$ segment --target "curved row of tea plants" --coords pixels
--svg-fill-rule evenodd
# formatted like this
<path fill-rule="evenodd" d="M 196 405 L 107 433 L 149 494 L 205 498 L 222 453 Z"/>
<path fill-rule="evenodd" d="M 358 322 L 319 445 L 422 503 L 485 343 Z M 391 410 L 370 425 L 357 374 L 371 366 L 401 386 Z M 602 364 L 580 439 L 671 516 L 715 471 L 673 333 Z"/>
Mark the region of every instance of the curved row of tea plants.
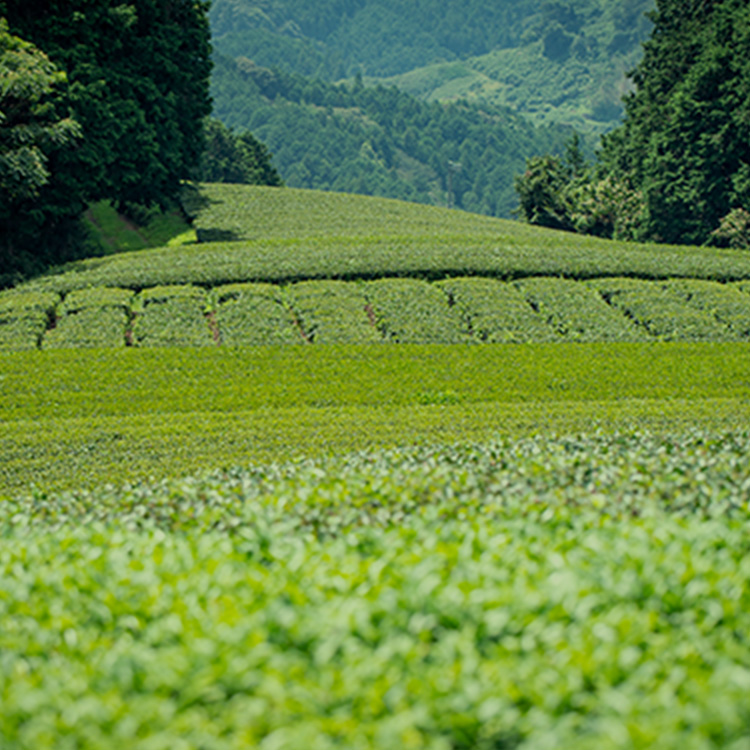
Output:
<path fill-rule="evenodd" d="M 0 504 L 0 735 L 7 750 L 69 745 L 95 750 L 113 747 L 313 748 L 473 750 L 477 748 L 742 748 L 748 740 L 750 675 L 750 548 L 747 535 L 750 438 L 746 432 L 718 435 L 698 432 L 657 438 L 644 434 L 497 442 L 475 448 L 363 454 L 351 458 L 219 472 L 199 478 L 21 499 Z"/>
<path fill-rule="evenodd" d="M 575 279 L 622 276 L 650 279 L 691 278 L 721 281 L 750 280 L 747 254 L 740 251 L 675 246 L 637 245 L 553 231 L 524 224 L 444 209 L 364 196 L 235 185 L 203 185 L 195 210 L 197 232 L 223 240 L 123 253 L 76 262 L 25 284 L 24 288 L 64 293 L 88 287 L 111 286 L 138 290 L 160 285 L 193 284 L 210 287 L 239 282 L 289 282 L 312 279 L 369 279 L 410 276 L 431 279 L 460 276 L 484 276 L 509 280 L 534 276 L 559 276 Z"/>
<path fill-rule="evenodd" d="M 459 277 L 433 283 L 414 278 L 386 278 L 362 283 L 327 280 L 307 281 L 283 286 L 265 283 L 228 284 L 207 290 L 193 285 L 152 286 L 139 292 L 106 286 L 75 290 L 67 294 L 10 290 L 0 295 L 0 350 L 72 347 L 251 345 L 274 343 L 441 343 L 494 342 L 695 340 L 702 341 L 744 341 L 750 339 L 750 284 L 743 282 L 722 283 L 692 279 L 649 281 L 626 278 L 598 278 L 583 282 L 560 278 L 537 277 L 509 283 L 487 278 Z"/>

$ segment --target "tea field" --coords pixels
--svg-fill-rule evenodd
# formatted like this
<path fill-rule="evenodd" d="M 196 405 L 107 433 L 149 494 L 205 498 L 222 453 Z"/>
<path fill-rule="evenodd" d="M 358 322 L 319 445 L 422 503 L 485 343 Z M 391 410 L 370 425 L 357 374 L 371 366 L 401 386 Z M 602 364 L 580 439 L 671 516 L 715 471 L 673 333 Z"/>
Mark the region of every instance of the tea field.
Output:
<path fill-rule="evenodd" d="M 4 748 L 341 748 L 743 748 L 748 746 L 750 671 L 750 565 L 747 433 L 709 434 L 694 430 L 677 438 L 633 434 L 558 439 L 494 440 L 472 448 L 425 448 L 217 472 L 194 478 L 50 495 L 37 493 L 1 504 L 0 585 L 0 732 Z"/>
<path fill-rule="evenodd" d="M 302 191 L 218 185 L 205 187 L 196 208 L 196 236 L 224 240 L 124 253 L 75 263 L 54 273 L 0 293 L 0 351 L 85 347 L 250 346 L 261 344 L 455 343 L 578 341 L 747 341 L 750 336 L 750 265 L 743 252 L 655 246 L 635 246 L 558 233 L 491 218 L 380 199 Z"/>
<path fill-rule="evenodd" d="M 164 750 L 423 748 L 432 750 L 582 748 L 750 749 L 750 536 L 750 257 L 740 252 L 606 242 L 458 212 L 349 195 L 231 186 L 205 186 L 188 201 L 199 243 L 129 252 L 77 262 L 0 294 L 0 747 Z"/>

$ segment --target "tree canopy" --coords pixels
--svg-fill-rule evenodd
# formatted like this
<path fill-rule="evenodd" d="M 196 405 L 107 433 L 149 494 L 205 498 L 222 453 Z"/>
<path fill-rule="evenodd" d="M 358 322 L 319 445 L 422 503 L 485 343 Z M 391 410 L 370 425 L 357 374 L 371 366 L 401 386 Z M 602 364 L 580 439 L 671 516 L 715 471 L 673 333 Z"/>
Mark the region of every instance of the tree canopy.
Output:
<path fill-rule="evenodd" d="M 733 209 L 750 209 L 750 7 L 745 0 L 658 0 L 653 16 L 654 32 L 644 47 L 644 57 L 633 76 L 637 90 L 625 100 L 626 114 L 623 126 L 605 139 L 601 163 L 613 173 L 627 177 L 643 194 L 646 212 L 643 232 L 646 237 L 667 242 L 704 243 Z"/>
<path fill-rule="evenodd" d="M 598 160 L 582 178 L 560 180 L 550 161 L 544 178 L 548 187 L 556 180 L 554 191 L 532 193 L 532 181 L 540 182 L 538 161 L 517 182 L 518 194 L 537 195 L 549 205 L 564 206 L 566 223 L 582 232 L 602 226 L 601 222 L 575 219 L 595 209 L 590 199 L 609 184 L 611 214 L 606 233 L 668 243 L 699 244 L 714 242 L 747 247 L 750 228 L 750 5 L 744 0 L 658 0 L 651 16 L 654 26 L 651 38 L 644 44 L 644 57 L 631 76 L 637 88 L 625 98 L 625 117 L 621 126 L 605 136 Z M 542 203 L 523 213 L 531 221 L 546 214 Z"/>
<path fill-rule="evenodd" d="M 200 173 L 200 179 L 205 182 L 282 186 L 283 182 L 272 162 L 272 157 L 266 146 L 255 138 L 248 130 L 238 134 L 214 118 L 207 118 L 205 125 L 206 147 L 202 157 Z"/>
<path fill-rule="evenodd" d="M 80 134 L 80 126 L 71 118 L 57 119 L 50 97 L 57 85 L 64 83 L 66 76 L 41 52 L 32 45 L 10 34 L 5 19 L 0 19 L 0 132 L 0 188 L 3 196 L 2 207 L 6 213 L 10 204 L 38 195 L 39 189 L 49 181 L 48 152 L 52 147 L 65 144 Z"/>
<path fill-rule="evenodd" d="M 524 155 L 546 149 L 561 151 L 571 131 L 563 127 L 538 128 L 506 108 L 481 106 L 461 101 L 449 104 L 423 102 L 392 87 L 364 86 L 360 78 L 349 84 L 335 85 L 262 67 L 243 57 L 233 61 L 218 55 L 212 81 L 215 115 L 228 126 L 250 131 L 270 147 L 281 175 L 288 186 L 376 195 L 433 204 L 449 205 L 475 212 L 509 217 L 516 204 L 513 188 L 513 175 L 523 165 Z"/>
<path fill-rule="evenodd" d="M 0 0 L 0 16 L 6 18 L 11 33 L 37 46 L 64 75 L 47 105 L 52 116 L 63 122 L 71 112 L 80 126 L 82 136 L 72 148 L 58 148 L 49 153 L 49 181 L 37 194 L 33 205 L 17 222 L 16 244 L 25 245 L 29 255 L 39 256 L 41 244 L 48 248 L 60 239 L 60 225 L 79 216 L 89 201 L 106 199 L 118 204 L 166 205 L 179 191 L 181 181 L 196 175 L 204 143 L 203 120 L 210 113 L 209 82 L 211 67 L 207 1 L 201 0 L 27 0 Z M 30 248 L 24 227 L 34 213 L 45 217 L 34 224 L 36 240 Z M 57 259 L 64 259 L 66 252 L 55 253 Z"/>
<path fill-rule="evenodd" d="M 44 219 L 34 205 L 41 191 L 50 181 L 49 158 L 54 152 L 69 145 L 80 136 L 80 126 L 70 117 L 61 118 L 56 115 L 53 103 L 53 97 L 57 88 L 65 83 L 67 77 L 45 55 L 31 44 L 9 33 L 6 20 L 0 17 L 0 239 L 1 277 L 13 270 L 20 270 L 26 266 L 24 254 L 18 245 L 21 238 L 31 242 Z"/>

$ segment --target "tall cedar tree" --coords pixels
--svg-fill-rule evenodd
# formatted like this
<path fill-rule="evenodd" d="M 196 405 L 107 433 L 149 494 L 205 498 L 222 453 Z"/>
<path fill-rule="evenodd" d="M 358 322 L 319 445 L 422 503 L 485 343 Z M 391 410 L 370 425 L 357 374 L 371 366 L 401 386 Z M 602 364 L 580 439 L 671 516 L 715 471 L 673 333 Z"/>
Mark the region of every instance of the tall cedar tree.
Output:
<path fill-rule="evenodd" d="M 88 201 L 108 199 L 118 204 L 133 203 L 166 205 L 178 192 L 181 180 L 195 175 L 203 148 L 203 119 L 210 113 L 209 80 L 211 71 L 208 2 L 197 0 L 0 0 L 0 16 L 6 16 L 11 32 L 33 43 L 67 74 L 68 85 L 56 103 L 61 117 L 72 111 L 82 127 L 83 137 L 75 149 L 61 149 L 50 156 L 51 181 L 40 194 L 35 209 L 45 216 L 44 234 L 50 242 L 59 221 L 80 215 Z"/>
<path fill-rule="evenodd" d="M 617 175 L 627 177 L 644 196 L 646 215 L 642 237 L 673 243 L 703 243 L 733 209 L 750 209 L 750 7 L 746 0 L 657 0 L 652 38 L 644 45 L 644 57 L 632 76 L 637 90 L 627 98 L 624 124 L 604 139 L 601 166 Z"/>

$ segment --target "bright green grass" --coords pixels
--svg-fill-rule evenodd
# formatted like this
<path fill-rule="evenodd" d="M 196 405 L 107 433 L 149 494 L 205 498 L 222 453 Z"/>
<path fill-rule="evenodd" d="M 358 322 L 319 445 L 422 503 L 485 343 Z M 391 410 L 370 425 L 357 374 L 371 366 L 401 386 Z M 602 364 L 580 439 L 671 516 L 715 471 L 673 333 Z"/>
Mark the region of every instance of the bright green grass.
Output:
<path fill-rule="evenodd" d="M 581 345 L 549 344 L 480 347 L 422 346 L 265 347 L 232 349 L 191 349 L 44 351 L 0 356 L 0 451 L 4 457 L 0 481 L 0 492 L 17 492 L 32 483 L 50 487 L 72 487 L 139 477 L 180 475 L 213 467 L 410 444 L 442 444 L 489 439 L 498 434 L 521 435 L 647 427 L 654 430 L 683 429 L 697 423 L 717 429 L 740 428 L 750 419 L 750 347 L 734 344 L 655 344 Z"/>
<path fill-rule="evenodd" d="M 88 228 L 95 242 L 108 253 L 126 252 L 170 245 L 174 246 L 196 241 L 195 232 L 177 211 L 163 212 L 154 210 L 150 212 L 144 225 L 140 226 L 122 216 L 106 201 L 101 201 L 91 205 L 84 218 Z"/>

